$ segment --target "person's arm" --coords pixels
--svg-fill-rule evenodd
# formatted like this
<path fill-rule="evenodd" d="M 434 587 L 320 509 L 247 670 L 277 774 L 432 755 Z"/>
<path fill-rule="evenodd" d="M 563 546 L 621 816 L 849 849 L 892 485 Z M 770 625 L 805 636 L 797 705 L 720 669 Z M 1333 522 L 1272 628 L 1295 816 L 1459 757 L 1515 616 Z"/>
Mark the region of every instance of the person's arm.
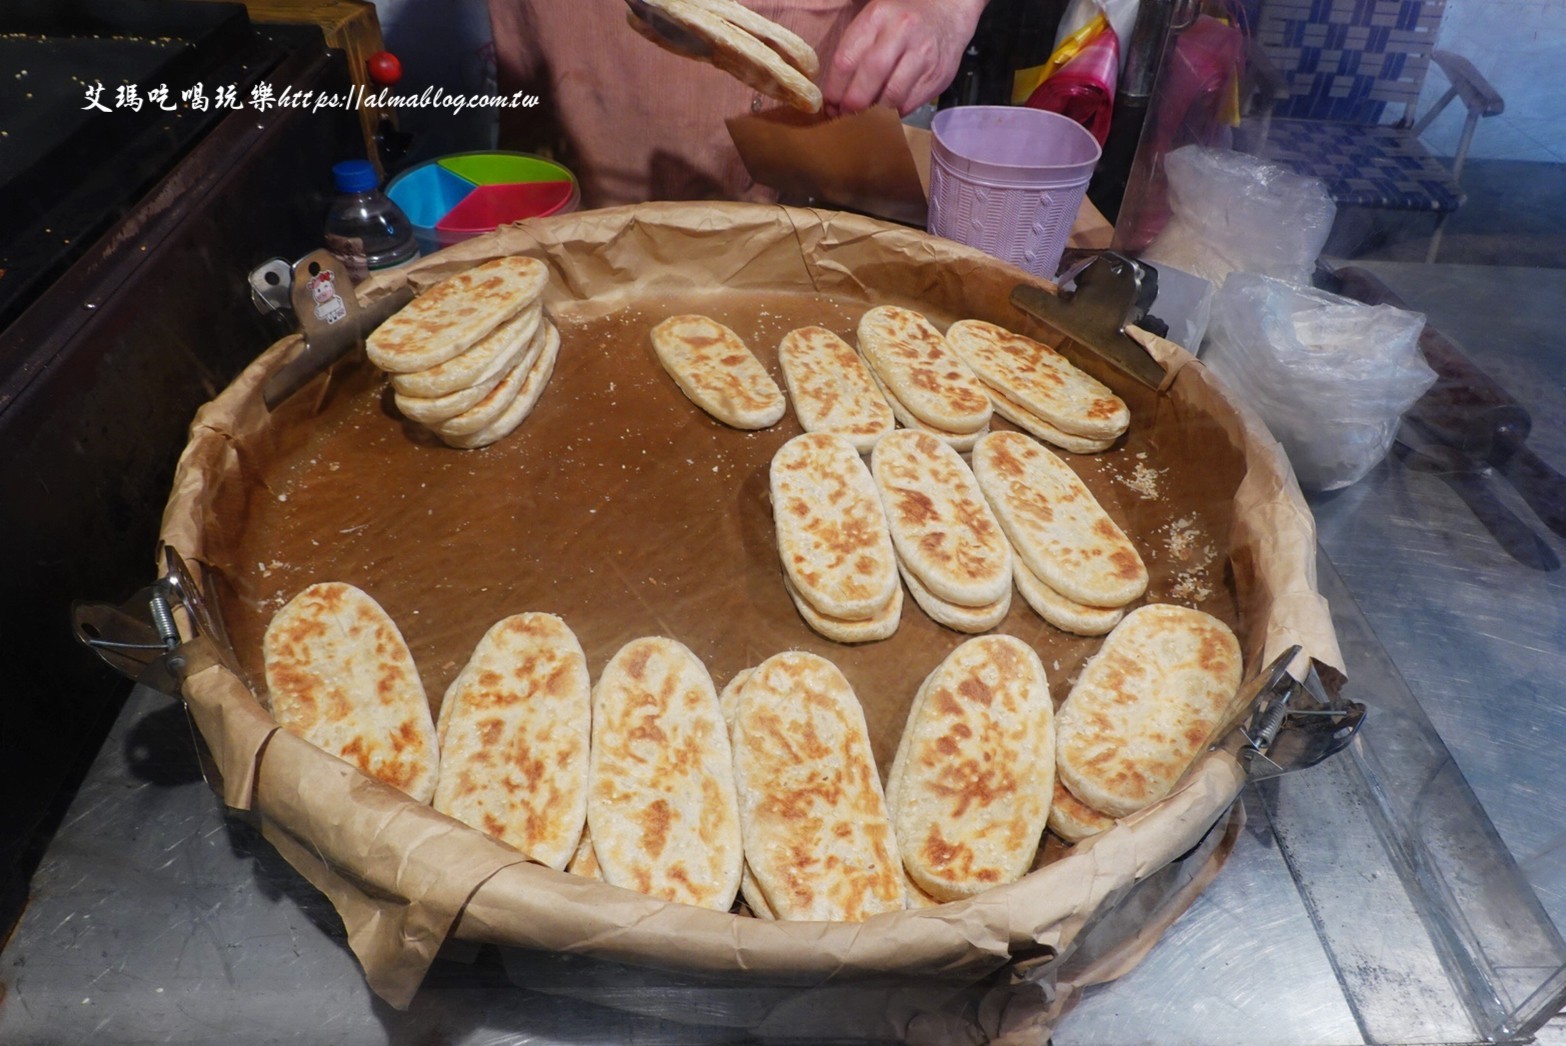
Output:
<path fill-rule="evenodd" d="M 938 96 L 952 81 L 987 0 L 870 0 L 848 25 L 821 81 L 825 108 L 830 114 L 854 112 L 880 104 L 890 105 L 904 115 Z"/>

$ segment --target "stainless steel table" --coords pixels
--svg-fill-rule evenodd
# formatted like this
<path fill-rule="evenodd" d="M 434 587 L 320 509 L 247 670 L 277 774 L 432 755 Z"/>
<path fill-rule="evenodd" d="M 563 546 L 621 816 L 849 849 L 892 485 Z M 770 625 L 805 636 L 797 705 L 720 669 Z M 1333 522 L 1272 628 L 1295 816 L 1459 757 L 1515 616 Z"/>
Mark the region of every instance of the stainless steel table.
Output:
<path fill-rule="evenodd" d="M 1355 696 L 1375 709 L 1356 747 L 1324 766 L 1246 792 L 1247 824 L 1224 871 L 1133 972 L 1086 992 L 1055 1032 L 1064 1044 L 1461 1042 L 1518 1037 L 1518 1023 L 1566 995 L 1566 801 L 1554 782 L 1566 737 L 1566 581 L 1512 562 L 1440 479 L 1387 461 L 1353 489 L 1313 499 L 1320 526 L 1322 590 L 1333 603 Z M 633 1014 L 656 1008 L 658 988 L 581 984 L 582 970 L 547 956 L 499 958 L 493 949 L 448 949 L 407 1013 L 392 1010 L 368 992 L 334 911 L 245 824 L 225 817 L 200 778 L 182 712 L 158 693 L 135 690 L 34 880 L 31 906 L 0 956 L 0 1043 L 742 1042 L 745 1032 L 725 1025 L 722 998 L 670 1020 Z M 1550 341 L 1566 324 L 1566 273 L 1383 265 L 1375 270 L 1534 411 L 1533 448 L 1548 460 L 1566 464 L 1566 358 Z M 1531 307 L 1466 311 L 1465 302 L 1516 301 L 1521 294 Z M 1541 1041 L 1566 1043 L 1559 1020 L 1538 1031 Z M 1502 482 L 1498 495 L 1527 515 Z M 1566 541 L 1549 534 L 1550 545 L 1566 557 Z"/>

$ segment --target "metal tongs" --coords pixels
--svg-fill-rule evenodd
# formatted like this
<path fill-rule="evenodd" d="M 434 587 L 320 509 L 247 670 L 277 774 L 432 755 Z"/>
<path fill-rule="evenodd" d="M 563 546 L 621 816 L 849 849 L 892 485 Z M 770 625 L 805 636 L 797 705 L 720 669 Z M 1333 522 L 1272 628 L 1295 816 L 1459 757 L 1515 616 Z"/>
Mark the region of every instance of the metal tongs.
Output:
<path fill-rule="evenodd" d="M 212 641 L 201 646 L 238 674 L 230 643 L 220 620 L 211 610 L 181 556 L 173 547 L 164 547 L 166 575 L 138 591 L 121 605 L 81 601 L 71 607 L 75 637 L 126 678 L 182 701 L 181 686 L 187 674 L 202 667 L 200 660 L 214 660 L 210 654 L 192 655 L 192 642 L 201 637 Z M 206 744 L 186 708 L 186 715 L 205 781 L 222 795 L 222 780 Z M 176 612 L 184 617 L 184 636 L 176 619 Z"/>
<path fill-rule="evenodd" d="M 1312 661 L 1303 681 L 1294 679 L 1287 669 L 1301 651 L 1299 644 L 1288 648 L 1242 686 L 1236 701 L 1241 710 L 1239 721 L 1223 734 L 1218 747 L 1239 744 L 1237 756 L 1252 783 L 1314 766 L 1346 747 L 1361 727 L 1366 711 L 1365 705 L 1330 694 Z"/>

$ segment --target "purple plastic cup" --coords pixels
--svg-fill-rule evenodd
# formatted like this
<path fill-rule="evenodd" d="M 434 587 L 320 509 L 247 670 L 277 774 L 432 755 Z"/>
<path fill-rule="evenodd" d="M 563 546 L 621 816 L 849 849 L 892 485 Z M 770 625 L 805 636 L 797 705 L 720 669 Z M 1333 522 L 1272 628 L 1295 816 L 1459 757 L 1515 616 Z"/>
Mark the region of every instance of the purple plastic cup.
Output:
<path fill-rule="evenodd" d="M 970 106 L 945 109 L 934 116 L 928 231 L 973 247 L 1047 279 L 1053 278 L 1101 150 L 1093 135 L 1072 119 L 1053 112 L 1014 106 Z"/>

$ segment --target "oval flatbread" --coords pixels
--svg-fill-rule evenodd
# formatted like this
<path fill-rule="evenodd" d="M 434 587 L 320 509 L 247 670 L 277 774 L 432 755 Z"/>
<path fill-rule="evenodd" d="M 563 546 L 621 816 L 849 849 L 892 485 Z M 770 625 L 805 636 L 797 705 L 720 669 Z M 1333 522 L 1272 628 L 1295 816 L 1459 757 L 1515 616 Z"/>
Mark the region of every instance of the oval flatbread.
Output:
<path fill-rule="evenodd" d="M 325 582 L 306 587 L 273 616 L 263 639 L 263 662 L 272 713 L 283 728 L 421 802 L 430 802 L 439 770 L 437 740 L 427 698 L 408 647 L 394 622 L 368 594 L 345 583 Z"/>
<path fill-rule="evenodd" d="M 896 781 L 892 816 L 905 867 L 913 881 L 934 898 L 951 901 L 1021 877 L 1031 866 L 1047 820 L 1054 781 L 1054 725 L 1047 676 L 1036 652 L 1012 636 L 997 635 L 974 638 L 957 647 L 928 677 L 910 714 L 890 777 Z"/>
<path fill-rule="evenodd" d="M 971 460 L 975 477 L 1012 545 L 1013 551 L 1040 580 L 1072 601 L 1095 607 L 1120 607 L 1143 595 L 1149 578 L 1140 555 L 1118 525 L 1111 519 L 1075 472 L 1052 452 L 1021 433 L 995 431 L 978 441 Z"/>
<path fill-rule="evenodd" d="M 819 59 L 814 49 L 802 38 L 790 30 L 762 16 L 735 0 L 688 0 L 693 4 L 707 10 L 749 33 L 776 52 L 804 76 L 813 80 L 819 72 Z"/>
<path fill-rule="evenodd" d="M 1124 607 L 1093 607 L 1071 601 L 1042 582 L 1022 561 L 1020 557 L 1013 557 L 1013 568 L 1016 587 L 1030 607 L 1047 622 L 1064 631 L 1083 636 L 1095 636 L 1107 634 L 1124 618 Z"/>
<path fill-rule="evenodd" d="M 535 259 L 520 256 L 495 259 L 449 277 L 415 298 L 376 329 L 366 340 L 366 352 L 371 361 L 383 370 L 399 374 L 428 369 L 461 354 L 508 319 L 539 298 L 548 280 L 548 267 Z"/>
<path fill-rule="evenodd" d="M 785 652 L 765 660 L 742 685 L 734 725 L 734 765 L 741 806 L 746 857 L 769 910 L 779 919 L 857 921 L 904 907 L 902 870 L 862 710 L 846 677 L 828 660 L 806 652 Z"/>
<path fill-rule="evenodd" d="M 1089 807 L 1076 797 L 1057 778 L 1048 821 L 1048 828 L 1066 842 L 1075 843 L 1107 830 L 1117 824 L 1116 820 Z"/>
<path fill-rule="evenodd" d="M 784 569 L 797 592 L 824 616 L 849 620 L 867 620 L 883 613 L 897 586 L 896 557 L 877 490 L 868 468 L 846 438 L 824 433 L 807 433 L 789 440 L 775 453 L 770 466 L 770 492 L 779 551 Z"/>
<path fill-rule="evenodd" d="M 858 323 L 858 348 L 890 393 L 919 420 L 937 429 L 957 434 L 975 432 L 988 424 L 992 413 L 991 401 L 982 383 L 947 343 L 943 334 L 923 315 L 912 310 L 893 306 L 882 306 L 867 311 Z"/>
<path fill-rule="evenodd" d="M 1012 590 L 1009 586 L 999 600 L 985 606 L 971 607 L 948 602 L 931 593 L 911 571 L 899 562 L 900 574 L 917 604 L 926 615 L 943 626 L 965 633 L 981 633 L 998 626 L 1010 610 Z"/>
<path fill-rule="evenodd" d="M 559 870 L 566 866 L 578 844 L 585 818 L 590 724 L 590 683 L 585 658 L 575 635 L 559 617 L 542 613 L 525 613 L 505 618 L 490 628 L 445 694 L 437 727 L 440 744 L 440 772 L 434 796 L 434 808 L 511 845 L 535 861 Z"/>
<path fill-rule="evenodd" d="M 965 320 L 953 324 L 945 334 L 950 346 L 985 384 L 994 388 L 1013 403 L 1067 434 L 1092 439 L 1113 439 L 1126 431 L 1130 415 L 1126 404 L 1101 382 L 1082 371 L 1058 352 L 1038 342 L 985 321 Z"/>
<path fill-rule="evenodd" d="M 627 643 L 613 657 L 594 686 L 588 817 L 595 855 L 606 882 L 656 897 L 726 911 L 733 904 L 740 882 L 742 851 L 731 751 L 716 692 L 706 668 L 686 646 L 665 637 L 647 637 Z"/>
<path fill-rule="evenodd" d="M 779 346 L 778 357 L 796 416 L 806 432 L 830 432 L 847 438 L 861 454 L 870 452 L 880 437 L 894 429 L 894 413 L 874 381 L 863 358 L 839 336 L 823 327 L 806 327 L 786 333 Z"/>
<path fill-rule="evenodd" d="M 952 433 L 933 427 L 913 415 L 886 387 L 872 369 L 871 375 L 876 386 L 889 405 L 897 422 L 909 429 L 926 433 L 933 436 L 960 453 L 969 453 L 980 439 L 990 431 L 988 424 L 973 433 Z"/>
<path fill-rule="evenodd" d="M 822 100 L 821 91 L 807 76 L 756 36 L 690 0 L 646 0 L 648 6 L 657 9 L 657 16 L 674 22 L 678 31 L 694 37 L 708 52 L 698 56 L 674 46 L 647 23 L 633 13 L 628 14 L 628 24 L 645 38 L 674 54 L 707 62 L 762 93 L 806 112 L 820 112 Z"/>
<path fill-rule="evenodd" d="M 431 368 L 409 373 L 391 375 L 390 381 L 396 392 L 403 395 L 431 398 L 442 396 L 470 387 L 481 380 L 498 364 L 509 361 L 513 367 L 533 345 L 542 317 L 542 308 L 535 303 L 506 321 L 468 350 Z"/>
<path fill-rule="evenodd" d="M 995 414 L 1034 436 L 1052 445 L 1076 454 L 1090 454 L 1105 451 L 1114 445 L 1115 439 L 1091 439 L 1066 433 L 1033 414 L 1021 408 L 993 387 L 988 387 Z"/>
<path fill-rule="evenodd" d="M 885 436 L 874 449 L 870 464 L 900 563 L 920 580 L 926 589 L 944 601 L 970 607 L 989 606 L 1008 594 L 1012 584 L 1012 558 L 1009 544 L 972 473 L 957 452 L 934 437 L 914 430 L 901 430 Z"/>
<path fill-rule="evenodd" d="M 486 446 L 510 434 L 528 417 L 540 398 L 552 375 L 557 360 L 560 341 L 558 333 L 552 324 L 546 324 L 544 345 L 539 355 L 527 372 L 515 396 L 496 419 L 473 433 L 451 433 L 448 426 L 438 426 L 433 430 L 449 446 L 461 449 L 470 449 Z"/>
<path fill-rule="evenodd" d="M 812 630 L 834 642 L 852 644 L 881 641 L 894 635 L 899 627 L 904 603 L 901 586 L 894 587 L 892 597 L 882 609 L 869 618 L 854 620 L 835 618 L 824 614 L 811 605 L 798 591 L 785 572 L 782 583 L 801 616 Z"/>
<path fill-rule="evenodd" d="M 1148 604 L 1129 613 L 1086 664 L 1061 709 L 1057 722 L 1057 764 L 1061 781 L 1088 806 L 1113 817 L 1124 817 L 1162 798 L 1229 717 L 1242 674 L 1238 643 L 1227 625 L 1203 612 L 1168 604 Z"/>
<path fill-rule="evenodd" d="M 763 429 L 782 419 L 787 403 L 774 381 L 738 335 L 729 328 L 705 316 L 679 314 L 655 325 L 650 335 L 658 360 L 688 398 L 720 422 L 741 429 Z"/>

